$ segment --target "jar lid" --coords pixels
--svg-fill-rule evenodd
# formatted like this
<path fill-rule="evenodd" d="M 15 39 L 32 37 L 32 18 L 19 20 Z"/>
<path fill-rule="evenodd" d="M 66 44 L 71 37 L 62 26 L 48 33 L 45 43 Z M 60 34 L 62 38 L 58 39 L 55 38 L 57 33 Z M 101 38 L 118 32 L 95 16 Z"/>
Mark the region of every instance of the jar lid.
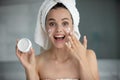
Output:
<path fill-rule="evenodd" d="M 21 38 L 23 39 L 20 39 L 17 45 L 19 50 L 22 52 L 28 52 L 30 49 L 32 45 L 32 44 L 30 40 L 26 38 Z"/>

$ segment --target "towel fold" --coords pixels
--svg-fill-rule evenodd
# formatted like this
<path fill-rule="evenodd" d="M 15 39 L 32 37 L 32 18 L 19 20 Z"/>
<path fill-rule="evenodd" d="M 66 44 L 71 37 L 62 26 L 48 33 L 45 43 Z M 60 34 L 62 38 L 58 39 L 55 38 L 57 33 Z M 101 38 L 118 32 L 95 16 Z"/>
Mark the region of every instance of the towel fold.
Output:
<path fill-rule="evenodd" d="M 74 32 L 78 40 L 79 40 L 79 39 L 81 35 L 80 35 L 78 27 L 80 19 L 78 9 L 77 11 L 75 0 L 45 0 L 41 6 L 39 10 L 37 21 L 37 23 L 35 31 L 35 38 L 34 38 L 36 43 L 45 50 L 47 50 L 50 46 L 49 38 L 47 34 L 47 32 L 45 28 L 45 20 L 47 15 L 51 8 L 57 4 L 58 3 L 62 3 L 69 11 L 72 16 L 73 20 L 73 22 Z"/>

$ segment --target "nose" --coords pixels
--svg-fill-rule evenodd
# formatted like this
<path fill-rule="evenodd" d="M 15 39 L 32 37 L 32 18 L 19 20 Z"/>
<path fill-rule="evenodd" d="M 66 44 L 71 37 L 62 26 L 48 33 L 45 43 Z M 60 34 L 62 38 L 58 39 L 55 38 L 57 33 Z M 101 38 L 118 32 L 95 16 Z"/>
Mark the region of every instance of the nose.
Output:
<path fill-rule="evenodd" d="M 58 32 L 62 32 L 63 27 L 60 25 L 58 25 L 56 29 L 57 34 Z"/>

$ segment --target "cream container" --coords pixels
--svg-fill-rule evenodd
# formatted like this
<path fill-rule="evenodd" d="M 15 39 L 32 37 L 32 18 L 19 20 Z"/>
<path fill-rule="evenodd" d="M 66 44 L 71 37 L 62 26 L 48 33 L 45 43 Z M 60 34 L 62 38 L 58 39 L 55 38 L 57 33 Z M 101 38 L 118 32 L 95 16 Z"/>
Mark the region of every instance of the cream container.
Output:
<path fill-rule="evenodd" d="M 19 40 L 17 46 L 20 51 L 25 53 L 29 51 L 32 46 L 32 44 L 30 40 L 26 38 L 23 38 Z"/>

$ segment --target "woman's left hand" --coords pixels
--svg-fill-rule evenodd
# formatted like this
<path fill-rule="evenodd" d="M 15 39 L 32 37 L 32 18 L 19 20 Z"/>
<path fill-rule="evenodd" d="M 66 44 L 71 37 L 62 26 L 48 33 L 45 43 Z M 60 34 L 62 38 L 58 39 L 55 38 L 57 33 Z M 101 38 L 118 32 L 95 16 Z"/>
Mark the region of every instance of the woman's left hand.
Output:
<path fill-rule="evenodd" d="M 70 34 L 68 37 L 68 42 L 66 42 L 66 46 L 68 50 L 68 52 L 78 60 L 80 64 L 80 74 L 81 80 L 99 80 L 99 76 L 98 72 L 97 63 L 96 57 L 93 51 L 92 53 L 90 50 L 87 50 L 87 40 L 86 36 L 84 36 L 83 41 L 83 43 L 82 43 L 76 38 L 74 34 Z M 90 55 L 87 54 L 88 52 L 89 54 Z"/>
<path fill-rule="evenodd" d="M 70 33 L 70 35 L 68 37 L 68 42 L 66 42 L 66 47 L 67 45 L 68 50 L 70 53 L 71 54 L 75 57 L 80 61 L 81 60 L 85 60 L 86 58 L 87 44 L 87 40 L 86 36 L 84 36 L 83 41 L 83 43 L 82 43 L 77 39 L 75 35 Z"/>

